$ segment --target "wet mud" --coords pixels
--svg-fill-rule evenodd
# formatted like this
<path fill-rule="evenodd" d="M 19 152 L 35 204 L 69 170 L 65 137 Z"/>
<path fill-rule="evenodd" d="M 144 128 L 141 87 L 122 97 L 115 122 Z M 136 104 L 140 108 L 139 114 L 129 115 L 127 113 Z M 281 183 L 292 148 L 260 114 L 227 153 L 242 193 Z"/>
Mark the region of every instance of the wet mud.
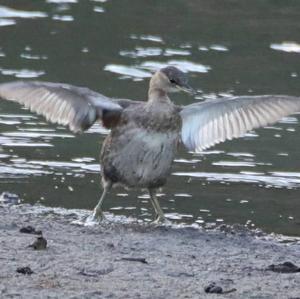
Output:
<path fill-rule="evenodd" d="M 299 264 L 300 258 L 300 241 L 282 242 L 273 236 L 240 229 L 239 226 L 229 228 L 224 226 L 217 230 L 207 231 L 190 227 L 157 226 L 134 222 L 113 221 L 94 226 L 84 226 L 79 224 L 81 219 L 89 214 L 84 210 L 80 216 L 77 212 L 26 205 L 1 205 L 0 213 L 0 298 L 152 298 L 273 298 L 298 298 L 300 282 Z M 40 250 L 35 250 L 31 244 L 35 244 Z M 35 236 L 34 232 L 43 232 Z"/>

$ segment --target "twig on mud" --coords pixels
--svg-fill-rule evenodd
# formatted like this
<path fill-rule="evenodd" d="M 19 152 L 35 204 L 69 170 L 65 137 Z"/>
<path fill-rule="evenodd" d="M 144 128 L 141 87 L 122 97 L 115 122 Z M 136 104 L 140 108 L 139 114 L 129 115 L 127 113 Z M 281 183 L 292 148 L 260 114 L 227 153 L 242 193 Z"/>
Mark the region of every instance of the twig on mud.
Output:
<path fill-rule="evenodd" d="M 119 260 L 131 261 L 138 262 L 140 262 L 144 264 L 148 264 L 148 263 L 145 258 L 141 258 L 127 257 L 123 257 Z"/>

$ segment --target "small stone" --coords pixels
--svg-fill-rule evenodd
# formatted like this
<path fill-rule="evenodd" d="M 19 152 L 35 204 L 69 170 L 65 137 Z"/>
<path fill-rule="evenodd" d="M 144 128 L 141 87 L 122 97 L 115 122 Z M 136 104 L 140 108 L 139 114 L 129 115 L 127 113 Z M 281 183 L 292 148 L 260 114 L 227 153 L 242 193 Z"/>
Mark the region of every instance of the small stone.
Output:
<path fill-rule="evenodd" d="M 214 282 L 210 284 L 206 287 L 204 289 L 205 292 L 208 293 L 222 294 L 223 292 L 223 291 L 222 287 L 218 286 L 217 286 Z"/>
<path fill-rule="evenodd" d="M 27 227 L 22 227 L 19 231 L 22 233 L 33 234 L 42 235 L 42 231 L 40 230 L 37 231 L 34 227 L 30 226 L 25 226 Z"/>
<path fill-rule="evenodd" d="M 31 247 L 35 250 L 42 250 L 46 249 L 47 245 L 47 240 L 42 236 L 38 236 L 40 237 L 37 237 L 33 244 L 29 245 L 29 247 Z"/>
<path fill-rule="evenodd" d="M 29 266 L 25 266 L 27 267 L 21 267 L 17 268 L 16 272 L 22 274 L 26 275 L 30 275 L 34 273 Z"/>

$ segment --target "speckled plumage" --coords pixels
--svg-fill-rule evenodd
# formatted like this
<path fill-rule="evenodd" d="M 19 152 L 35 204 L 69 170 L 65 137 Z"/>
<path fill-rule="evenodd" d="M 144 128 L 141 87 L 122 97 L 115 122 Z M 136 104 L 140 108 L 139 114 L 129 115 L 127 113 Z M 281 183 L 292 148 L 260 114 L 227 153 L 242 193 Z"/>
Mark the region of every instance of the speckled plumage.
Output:
<path fill-rule="evenodd" d="M 115 185 L 120 184 L 129 187 L 154 188 L 160 187 L 164 185 L 169 174 L 170 170 L 176 151 L 180 136 L 181 124 L 181 118 L 177 107 L 168 98 L 164 98 L 167 100 L 159 102 L 153 101 L 130 106 L 123 110 L 119 121 L 116 127 L 112 129 L 110 133 L 105 140 L 101 153 L 101 159 L 103 183 Z"/>

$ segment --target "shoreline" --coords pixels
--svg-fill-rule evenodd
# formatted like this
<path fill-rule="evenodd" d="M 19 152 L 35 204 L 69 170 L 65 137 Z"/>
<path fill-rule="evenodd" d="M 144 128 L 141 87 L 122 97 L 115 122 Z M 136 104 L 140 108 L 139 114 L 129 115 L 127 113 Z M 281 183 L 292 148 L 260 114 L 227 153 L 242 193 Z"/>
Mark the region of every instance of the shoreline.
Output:
<path fill-rule="evenodd" d="M 271 270 L 270 265 L 277 265 L 288 261 L 300 267 L 300 241 L 281 243 L 272 236 L 245 229 L 240 230 L 238 225 L 215 230 L 198 229 L 190 227 L 156 226 L 144 223 L 115 221 L 93 226 L 74 224 L 89 211 L 80 211 L 81 215 L 71 210 L 38 207 L 25 204 L 18 205 L 0 205 L 0 262 L 1 266 L 0 298 L 152 298 L 265 298 L 299 298 L 300 273 L 278 273 Z M 20 228 L 29 226 L 42 231 L 48 247 L 44 250 L 36 250 L 28 246 L 36 240 L 37 236 L 33 234 L 20 233 Z M 212 283 L 221 288 L 224 294 L 213 294 L 204 292 Z M 28 267 L 34 272 L 28 275 L 15 272 L 21 267 Z"/>

